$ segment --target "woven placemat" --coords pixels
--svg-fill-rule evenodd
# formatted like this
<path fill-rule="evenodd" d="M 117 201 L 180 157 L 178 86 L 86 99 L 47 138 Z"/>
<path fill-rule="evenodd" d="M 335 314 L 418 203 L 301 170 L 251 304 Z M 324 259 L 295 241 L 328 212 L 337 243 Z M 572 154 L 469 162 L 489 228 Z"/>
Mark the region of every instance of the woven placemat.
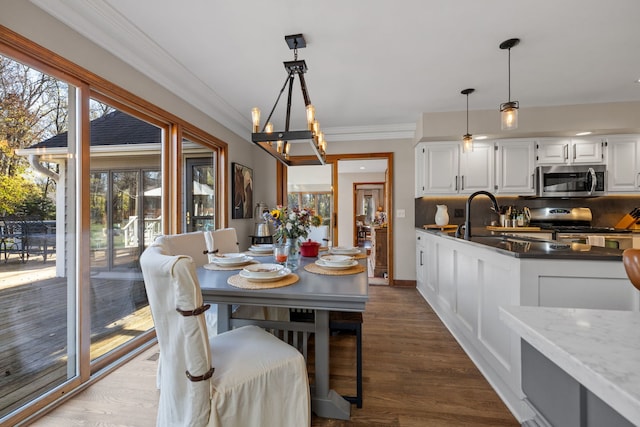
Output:
<path fill-rule="evenodd" d="M 266 289 L 282 287 L 291 285 L 295 283 L 299 280 L 299 275 L 292 273 L 279 280 L 271 282 L 256 282 L 250 281 L 238 275 L 234 275 L 228 278 L 227 283 L 235 287 L 245 289 Z"/>
<path fill-rule="evenodd" d="M 259 262 L 260 261 L 253 260 L 245 264 L 233 266 L 223 266 L 213 263 L 209 263 L 204 265 L 204 268 L 209 270 L 218 271 L 227 271 L 240 270 L 244 268 L 246 266 L 252 264 L 258 264 Z"/>
<path fill-rule="evenodd" d="M 359 265 L 347 269 L 341 270 L 336 270 L 326 269 L 321 267 L 314 263 L 311 263 L 304 266 L 304 269 L 309 272 L 318 274 L 329 275 L 335 275 L 333 276 L 342 275 L 347 275 L 360 273 L 365 271 L 365 267 L 359 264 Z"/>

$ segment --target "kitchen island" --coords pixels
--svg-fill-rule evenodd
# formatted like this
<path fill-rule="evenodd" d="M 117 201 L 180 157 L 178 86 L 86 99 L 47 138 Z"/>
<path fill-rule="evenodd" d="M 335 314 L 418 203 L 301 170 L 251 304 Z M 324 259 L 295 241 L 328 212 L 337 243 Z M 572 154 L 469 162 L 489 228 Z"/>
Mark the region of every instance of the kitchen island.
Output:
<path fill-rule="evenodd" d="M 473 233 L 470 242 L 447 234 L 416 229 L 417 288 L 521 423 L 535 417 L 533 410 L 525 403 L 521 385 L 521 348 L 520 337 L 500 320 L 500 306 L 533 306 L 640 311 L 640 293 L 630 284 L 621 261 L 621 251 L 584 245 L 568 245 L 550 241 L 506 236 L 481 236 L 479 232 Z"/>
<path fill-rule="evenodd" d="M 538 419 L 543 418 L 548 424 L 568 426 L 572 425 L 623 426 L 640 425 L 640 313 L 629 311 L 617 311 L 514 306 L 501 308 L 501 317 L 506 324 L 522 337 L 523 375 L 522 385 L 528 401 L 535 410 Z"/>

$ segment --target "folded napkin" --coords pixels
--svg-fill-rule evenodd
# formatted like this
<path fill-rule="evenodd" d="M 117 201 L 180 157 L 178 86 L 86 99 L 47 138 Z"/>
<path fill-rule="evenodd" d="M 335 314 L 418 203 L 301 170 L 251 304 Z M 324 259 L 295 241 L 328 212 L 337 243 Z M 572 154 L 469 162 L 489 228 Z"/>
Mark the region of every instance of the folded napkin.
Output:
<path fill-rule="evenodd" d="M 604 247 L 605 245 L 605 237 L 603 236 L 598 236 L 592 235 L 594 236 L 587 236 L 587 243 L 591 245 L 591 246 L 595 246 Z"/>

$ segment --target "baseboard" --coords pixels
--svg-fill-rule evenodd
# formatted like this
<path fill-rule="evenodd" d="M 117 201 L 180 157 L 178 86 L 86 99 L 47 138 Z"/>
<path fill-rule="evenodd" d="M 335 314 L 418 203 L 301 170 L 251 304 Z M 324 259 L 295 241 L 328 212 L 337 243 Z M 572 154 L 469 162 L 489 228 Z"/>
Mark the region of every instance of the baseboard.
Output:
<path fill-rule="evenodd" d="M 392 286 L 399 287 L 411 287 L 415 288 L 416 286 L 416 280 L 393 280 L 392 285 Z"/>

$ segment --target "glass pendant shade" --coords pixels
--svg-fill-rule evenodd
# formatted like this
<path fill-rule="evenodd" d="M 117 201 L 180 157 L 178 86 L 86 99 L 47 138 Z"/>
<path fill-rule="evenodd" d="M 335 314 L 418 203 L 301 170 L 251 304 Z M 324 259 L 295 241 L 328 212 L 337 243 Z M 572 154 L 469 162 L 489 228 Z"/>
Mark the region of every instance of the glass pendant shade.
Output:
<path fill-rule="evenodd" d="M 510 130 L 517 129 L 518 125 L 518 105 L 514 102 L 509 102 L 502 105 L 501 111 L 501 130 Z"/>
<path fill-rule="evenodd" d="M 473 150 L 473 138 L 471 134 L 465 134 L 463 137 L 463 144 L 462 149 L 463 147 L 463 153 L 472 152 Z"/>

